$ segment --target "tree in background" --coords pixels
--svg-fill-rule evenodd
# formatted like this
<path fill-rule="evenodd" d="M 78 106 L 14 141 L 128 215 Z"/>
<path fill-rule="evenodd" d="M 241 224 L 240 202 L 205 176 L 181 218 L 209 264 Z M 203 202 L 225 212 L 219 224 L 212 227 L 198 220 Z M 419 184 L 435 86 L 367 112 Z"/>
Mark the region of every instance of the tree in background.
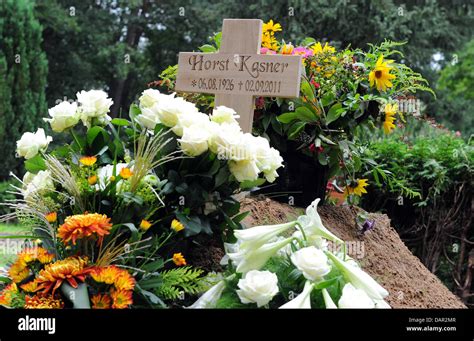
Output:
<path fill-rule="evenodd" d="M 33 15 L 33 3 L 28 0 L 5 0 L 0 2 L 0 150 L 2 150 L 2 158 L 0 158 L 0 180 L 8 177 L 10 171 L 18 171 L 21 163 L 15 157 L 14 152 L 16 142 L 23 132 L 30 131 L 39 125 L 41 118 L 47 111 L 45 93 L 47 72 L 48 68 L 45 53 L 41 50 L 42 34 L 42 28 Z"/>
<path fill-rule="evenodd" d="M 450 64 L 442 70 L 440 76 L 438 83 L 438 92 L 441 94 L 440 99 L 440 104 L 442 109 L 445 114 L 442 121 L 449 127 L 454 129 L 459 128 L 467 134 L 474 134 L 474 116 L 472 111 L 474 106 L 474 40 L 471 40 L 457 55 L 451 66 Z"/>
<path fill-rule="evenodd" d="M 434 85 L 440 70 L 451 61 L 453 53 L 471 39 L 474 33 L 474 11 L 469 4 L 459 0 L 418 0 L 409 2 L 400 0 L 342 0 L 338 1 L 320 0 L 307 1 L 299 0 L 275 0 L 245 1 L 223 0 L 219 1 L 165 0 L 160 1 L 146 0 L 113 1 L 107 0 L 88 1 L 66 0 L 38 0 L 36 8 L 37 15 L 44 28 L 44 49 L 47 53 L 51 71 L 48 77 L 47 99 L 51 107 L 58 99 L 73 98 L 76 91 L 83 88 L 102 88 L 108 91 L 116 104 L 112 111 L 117 116 L 120 107 L 125 113 L 135 94 L 146 88 L 146 84 L 157 79 L 160 72 L 168 66 L 176 63 L 178 52 L 192 50 L 205 43 L 208 37 L 220 30 L 223 18 L 260 18 L 264 20 L 274 19 L 282 24 L 287 35 L 292 39 L 310 36 L 323 41 L 327 40 L 340 47 L 348 46 L 366 48 L 368 43 L 379 43 L 386 39 L 408 42 L 401 49 L 409 66 L 422 73 Z M 430 96 L 421 98 L 427 103 L 430 115 L 443 118 L 444 108 Z M 456 125 L 452 127 L 463 131 L 464 127 Z"/>

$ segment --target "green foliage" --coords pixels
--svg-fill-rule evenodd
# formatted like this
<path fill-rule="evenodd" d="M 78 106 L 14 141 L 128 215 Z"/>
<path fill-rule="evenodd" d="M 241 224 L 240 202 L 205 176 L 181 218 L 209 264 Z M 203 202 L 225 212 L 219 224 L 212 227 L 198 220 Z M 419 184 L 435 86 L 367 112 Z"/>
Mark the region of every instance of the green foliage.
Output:
<path fill-rule="evenodd" d="M 204 271 L 186 266 L 185 267 L 181 267 L 163 271 L 161 274 L 162 283 L 155 291 L 157 295 L 164 298 L 164 299 L 175 300 L 181 297 L 182 293 L 194 295 L 199 293 L 206 288 L 206 284 L 202 276 L 203 272 Z"/>
<path fill-rule="evenodd" d="M 427 205 L 441 195 L 457 184 L 464 182 L 472 185 L 474 178 L 474 147 L 471 143 L 467 143 L 462 139 L 441 131 L 437 136 L 415 138 L 408 144 L 398 139 L 397 135 L 387 138 L 372 142 L 365 151 L 365 157 L 375 160 L 381 168 L 385 170 L 385 174 L 393 175 L 399 182 L 392 183 L 389 178 L 383 176 L 383 172 L 371 173 L 376 186 L 382 188 L 388 183 L 389 189 L 413 199 L 418 196 L 417 205 Z M 422 194 L 413 196 L 406 188 L 410 188 Z M 377 176 L 382 175 L 382 179 Z"/>
<path fill-rule="evenodd" d="M 440 77 L 438 81 L 438 90 L 441 96 L 441 109 L 438 115 L 444 124 L 453 129 L 460 130 L 469 135 L 474 133 L 474 116 L 471 111 L 474 104 L 474 40 L 471 40 L 462 50 L 457 53 L 451 65 L 446 66 L 440 73 Z"/>
<path fill-rule="evenodd" d="M 11 180 L 7 181 L 0 182 L 0 203 L 5 203 L 9 200 L 13 200 L 16 198 L 14 194 L 10 193 L 7 192 L 12 191 L 13 191 L 13 189 L 10 184 L 14 184 L 17 185 L 17 181 Z M 10 213 L 10 209 L 6 206 L 0 205 L 0 216 L 5 214 Z"/>
<path fill-rule="evenodd" d="M 8 177 L 10 171 L 20 172 L 20 162 L 14 156 L 15 144 L 23 133 L 38 128 L 40 118 L 47 110 L 45 93 L 48 65 L 46 57 L 41 48 L 42 38 L 42 27 L 35 18 L 33 12 L 34 3 L 29 0 L 6 0 L 0 2 L 0 121 L 0 147 L 3 152 L 0 164 L 0 180 Z"/>

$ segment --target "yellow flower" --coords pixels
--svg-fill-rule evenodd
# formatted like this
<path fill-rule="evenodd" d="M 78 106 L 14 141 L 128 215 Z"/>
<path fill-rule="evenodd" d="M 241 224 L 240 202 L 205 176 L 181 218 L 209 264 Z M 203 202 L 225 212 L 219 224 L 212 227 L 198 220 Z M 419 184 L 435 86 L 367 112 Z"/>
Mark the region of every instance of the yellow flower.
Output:
<path fill-rule="evenodd" d="M 294 46 L 291 44 L 286 44 L 281 47 L 280 53 L 284 55 L 290 55 L 292 54 L 294 50 Z"/>
<path fill-rule="evenodd" d="M 115 309 L 124 309 L 128 307 L 133 303 L 132 296 L 132 291 L 118 290 L 113 290 L 111 293 L 111 297 L 113 301 L 112 308 Z"/>
<path fill-rule="evenodd" d="M 57 213 L 55 212 L 52 212 L 48 213 L 45 217 L 45 218 L 49 223 L 53 223 L 57 221 Z"/>
<path fill-rule="evenodd" d="M 135 285 L 135 280 L 133 276 L 126 270 L 113 265 L 109 266 L 103 267 L 96 267 L 91 271 L 90 275 L 95 281 L 99 283 L 112 284 L 118 290 L 133 290 Z"/>
<path fill-rule="evenodd" d="M 176 266 L 182 266 L 187 265 L 186 261 L 182 253 L 175 253 L 173 256 L 172 260 Z"/>
<path fill-rule="evenodd" d="M 53 297 L 56 290 L 65 282 L 66 282 L 74 288 L 78 287 L 77 281 L 84 282 L 91 269 L 87 268 L 88 258 L 70 257 L 63 260 L 60 260 L 45 266 L 39 273 L 36 279 L 38 283 L 37 291 L 41 291 L 45 294 L 48 294 L 51 290 Z"/>
<path fill-rule="evenodd" d="M 52 295 L 36 295 L 32 297 L 28 296 L 25 297 L 25 304 L 24 308 L 27 309 L 59 309 L 64 307 L 64 303 L 63 301 L 59 299 L 55 299 Z"/>
<path fill-rule="evenodd" d="M 85 166 L 90 166 L 94 165 L 97 161 L 97 157 L 93 156 L 83 156 L 85 157 L 81 157 L 79 160 L 80 163 Z"/>
<path fill-rule="evenodd" d="M 13 297 L 18 293 L 18 288 L 16 284 L 14 283 L 9 283 L 0 293 L 0 305 L 6 306 L 9 307 L 11 306 Z"/>
<path fill-rule="evenodd" d="M 112 176 L 109 178 L 110 182 L 114 182 L 116 180 L 115 176 Z"/>
<path fill-rule="evenodd" d="M 98 179 L 96 175 L 91 175 L 93 176 L 90 176 L 87 180 L 89 184 L 90 185 L 92 186 L 96 184 Z"/>
<path fill-rule="evenodd" d="M 93 295 L 91 298 L 92 305 L 92 309 L 110 309 L 111 307 L 112 301 L 110 296 L 106 294 L 96 294 L 98 295 Z"/>
<path fill-rule="evenodd" d="M 371 87 L 375 85 L 379 91 L 386 91 L 386 89 L 393 86 L 391 80 L 396 78 L 396 76 L 389 73 L 394 68 L 388 64 L 393 63 L 393 60 L 388 60 L 384 61 L 382 54 L 377 61 L 374 69 L 369 74 L 369 81 Z"/>
<path fill-rule="evenodd" d="M 396 104 L 386 104 L 385 107 L 385 119 L 383 125 L 383 129 L 385 134 L 389 134 L 395 127 L 394 123 L 395 119 L 395 115 L 398 109 L 398 105 Z"/>
<path fill-rule="evenodd" d="M 21 282 L 25 279 L 30 275 L 29 264 L 38 261 L 42 264 L 50 263 L 54 258 L 54 254 L 49 253 L 45 248 L 39 247 L 35 246 L 35 247 L 26 248 L 21 251 L 17 256 L 17 260 L 12 264 L 9 270 L 9 275 L 12 280 L 17 283 Z"/>
<path fill-rule="evenodd" d="M 352 194 L 354 194 L 358 196 L 362 196 L 362 194 L 367 193 L 366 189 L 364 188 L 368 186 L 368 182 L 367 184 L 368 179 L 360 179 L 358 180 L 357 181 L 357 185 L 355 186 L 347 186 L 345 189 L 345 194 L 346 196 Z"/>
<path fill-rule="evenodd" d="M 140 224 L 140 228 L 145 231 L 146 231 L 153 225 L 150 222 L 146 220 L 142 220 Z"/>
<path fill-rule="evenodd" d="M 274 23 L 273 20 L 269 20 L 268 22 L 263 24 L 262 30 L 264 34 L 267 33 L 268 33 L 272 36 L 275 32 L 282 31 L 282 28 L 280 24 L 278 23 Z"/>
<path fill-rule="evenodd" d="M 335 53 L 335 48 L 331 46 L 326 42 L 324 46 L 319 42 L 314 45 L 313 46 L 312 48 L 314 55 L 326 53 Z"/>
<path fill-rule="evenodd" d="M 109 234 L 112 227 L 111 219 L 104 215 L 94 213 L 92 214 L 86 214 L 70 216 L 65 219 L 64 224 L 61 225 L 58 230 L 58 236 L 65 244 L 71 241 L 75 246 L 77 239 L 87 238 L 97 234 L 99 240 L 99 244 L 101 244 L 104 236 Z"/>
<path fill-rule="evenodd" d="M 38 283 L 34 280 L 20 286 L 21 289 L 26 292 L 30 292 L 32 293 L 37 291 L 38 287 Z"/>
<path fill-rule="evenodd" d="M 124 179 L 126 179 L 130 178 L 133 174 L 134 173 L 130 170 L 132 169 L 126 168 L 122 168 L 120 172 L 120 176 Z"/>
<path fill-rule="evenodd" d="M 175 231 L 176 232 L 178 232 L 184 229 L 185 228 L 183 224 L 179 221 L 177 219 L 173 219 L 173 221 L 171 223 L 171 229 Z"/>
<path fill-rule="evenodd" d="M 262 37 L 262 47 L 267 48 L 274 51 L 278 50 L 278 45 L 279 47 L 278 41 L 272 36 L 268 34 L 263 34 Z"/>

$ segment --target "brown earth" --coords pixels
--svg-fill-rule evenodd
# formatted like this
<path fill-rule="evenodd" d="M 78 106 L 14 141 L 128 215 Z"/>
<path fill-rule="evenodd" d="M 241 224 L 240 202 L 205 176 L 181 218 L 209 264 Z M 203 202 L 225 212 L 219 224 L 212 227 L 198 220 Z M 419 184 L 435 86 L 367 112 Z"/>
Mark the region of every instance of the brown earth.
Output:
<path fill-rule="evenodd" d="M 362 267 L 366 271 L 391 293 L 386 300 L 394 308 L 466 308 L 460 300 L 444 286 L 442 282 L 423 265 L 410 251 L 399 237 L 397 233 L 390 225 L 390 219 L 384 214 L 369 214 L 369 218 L 375 220 L 375 225 L 373 229 L 361 235 L 355 223 L 355 219 L 359 208 L 346 206 L 323 206 L 318 210 L 325 226 L 339 237 L 349 243 L 349 255 L 358 260 Z M 251 211 L 244 221 L 247 226 L 252 226 L 285 222 L 296 217 L 304 210 L 273 201 L 267 198 L 244 198 L 242 202 L 242 211 Z"/>

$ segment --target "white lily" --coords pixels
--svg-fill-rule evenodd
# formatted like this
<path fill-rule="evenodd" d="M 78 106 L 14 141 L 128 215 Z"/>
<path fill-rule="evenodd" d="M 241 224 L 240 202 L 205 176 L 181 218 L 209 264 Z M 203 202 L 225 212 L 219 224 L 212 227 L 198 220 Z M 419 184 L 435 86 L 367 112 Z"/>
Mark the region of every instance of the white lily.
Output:
<path fill-rule="evenodd" d="M 206 309 L 215 308 L 225 288 L 225 280 L 221 280 L 204 293 L 195 303 L 186 308 L 195 309 Z M 226 278 L 230 279 L 231 277 Z"/>
<path fill-rule="evenodd" d="M 290 237 L 285 239 L 271 243 L 265 244 L 256 249 L 241 249 L 237 252 L 228 254 L 229 258 L 237 265 L 236 271 L 240 273 L 245 273 L 252 270 L 258 270 L 264 266 L 269 259 L 273 256 L 282 248 L 291 242 L 294 238 Z"/>
<path fill-rule="evenodd" d="M 337 309 L 337 307 L 336 305 L 330 296 L 328 292 L 324 287 L 322 290 L 322 292 L 323 298 L 325 303 L 326 309 Z"/>
<path fill-rule="evenodd" d="M 391 307 L 386 301 L 382 300 L 378 300 L 374 299 L 375 307 L 377 309 L 391 309 Z"/>
<path fill-rule="evenodd" d="M 344 241 L 339 238 L 331 232 L 324 226 L 320 217 L 317 211 L 317 207 L 320 200 L 321 199 L 317 198 L 307 207 L 306 211 L 306 215 L 300 216 L 297 220 L 298 223 L 304 231 L 306 235 L 317 235 L 338 243 L 344 244 Z"/>
<path fill-rule="evenodd" d="M 341 260 L 329 251 L 325 253 L 331 259 L 336 267 L 342 272 L 344 277 L 355 287 L 363 290 L 374 300 L 382 300 L 389 295 L 388 291 L 380 285 L 369 275 L 361 269 Z"/>
<path fill-rule="evenodd" d="M 250 228 L 242 230 L 235 230 L 234 234 L 239 241 L 241 241 L 241 249 L 252 249 L 257 248 L 268 242 L 291 227 L 295 226 L 296 220 L 291 222 L 282 224 L 274 225 L 264 225 Z"/>
<path fill-rule="evenodd" d="M 279 307 L 279 309 L 311 309 L 311 304 L 310 295 L 313 289 L 314 285 L 314 283 L 309 282 L 311 281 L 306 281 L 305 284 L 303 291 L 297 296 L 294 299 Z"/>

